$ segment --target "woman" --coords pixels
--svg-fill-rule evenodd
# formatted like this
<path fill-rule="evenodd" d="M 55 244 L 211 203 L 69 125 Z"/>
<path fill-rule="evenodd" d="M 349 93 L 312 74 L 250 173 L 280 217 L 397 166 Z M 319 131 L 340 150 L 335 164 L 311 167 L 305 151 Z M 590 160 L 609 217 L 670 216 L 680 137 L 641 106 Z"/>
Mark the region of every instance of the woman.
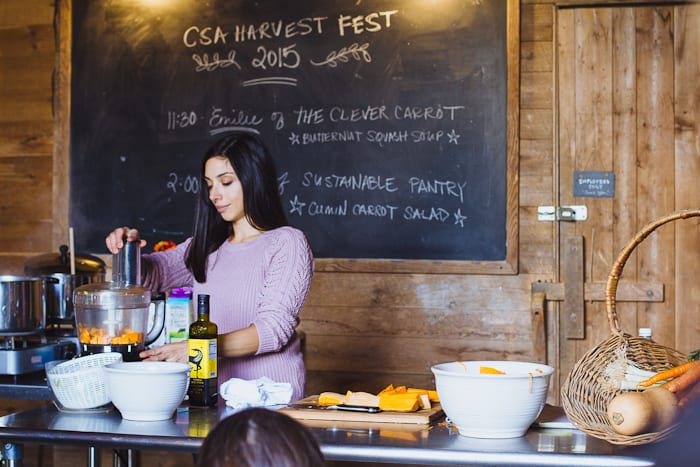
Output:
<path fill-rule="evenodd" d="M 324 458 L 317 441 L 306 427 L 291 417 L 269 409 L 261 408 L 252 408 L 235 413 L 219 422 L 204 440 L 197 456 L 197 467 L 321 467 L 325 465 Z"/>
<path fill-rule="evenodd" d="M 271 155 L 258 136 L 243 131 L 228 136 L 213 145 L 206 153 L 202 165 L 203 181 L 196 207 L 193 235 L 175 248 L 164 252 L 142 255 L 142 285 L 154 291 L 165 290 L 174 287 L 192 286 L 194 297 L 200 294 L 210 294 L 210 319 L 219 326 L 219 384 L 233 377 L 251 380 L 266 376 L 277 382 L 290 382 L 293 390 L 292 401 L 304 398 L 305 371 L 299 337 L 295 331 L 299 312 L 309 289 L 313 268 L 313 256 L 303 233 L 288 225 L 279 194 L 277 175 Z M 187 342 L 178 342 L 143 351 L 140 356 L 146 360 L 187 362 Z M 106 237 L 107 248 L 115 255 L 123 245 L 122 236 L 137 237 L 138 231 L 121 226 Z"/>

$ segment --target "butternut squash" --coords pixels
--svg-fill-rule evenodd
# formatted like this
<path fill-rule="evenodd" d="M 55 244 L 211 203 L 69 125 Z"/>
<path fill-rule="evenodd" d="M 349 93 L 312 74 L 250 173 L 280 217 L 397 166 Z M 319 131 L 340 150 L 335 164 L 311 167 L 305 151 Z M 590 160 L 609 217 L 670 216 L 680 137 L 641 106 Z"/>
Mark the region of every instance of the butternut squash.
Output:
<path fill-rule="evenodd" d="M 613 429 L 621 434 L 633 436 L 639 434 L 663 430 L 674 424 L 679 416 L 678 400 L 675 395 L 663 387 L 654 387 L 641 392 L 627 392 L 618 394 L 610 401 L 607 411 L 608 419 Z"/>
<path fill-rule="evenodd" d="M 329 406 L 341 404 L 346 404 L 346 396 L 335 392 L 323 392 L 319 395 L 318 404 L 322 406 Z"/>
<path fill-rule="evenodd" d="M 419 388 L 407 388 L 406 392 L 410 393 L 415 392 L 416 392 L 420 394 L 427 394 L 431 402 L 439 402 L 439 398 L 438 394 L 436 390 L 423 389 Z"/>
<path fill-rule="evenodd" d="M 356 405 L 368 407 L 379 407 L 379 396 L 366 392 L 357 392 L 347 391 L 345 398 L 345 404 L 350 405 Z"/>
<path fill-rule="evenodd" d="M 417 393 L 411 393 L 405 392 L 403 393 L 384 393 L 379 396 L 379 409 L 386 411 L 411 412 L 417 411 L 420 407 L 420 395 Z"/>

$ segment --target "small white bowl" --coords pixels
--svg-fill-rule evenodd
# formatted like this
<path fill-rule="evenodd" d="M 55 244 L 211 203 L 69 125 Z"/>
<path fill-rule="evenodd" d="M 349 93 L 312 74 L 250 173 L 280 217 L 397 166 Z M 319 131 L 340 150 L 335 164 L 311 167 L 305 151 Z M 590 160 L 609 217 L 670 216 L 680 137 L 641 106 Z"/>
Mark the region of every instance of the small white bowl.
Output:
<path fill-rule="evenodd" d="M 188 363 L 136 361 L 116 363 L 105 366 L 104 369 L 107 386 L 113 404 L 119 411 L 124 419 L 139 421 L 152 421 L 165 420 L 171 417 L 187 392 L 191 367 Z"/>
<path fill-rule="evenodd" d="M 500 361 L 466 361 L 444 363 L 432 366 L 431 370 L 435 376 L 436 386 L 441 405 L 446 415 L 458 430 L 460 435 L 478 438 L 513 438 L 523 436 L 540 413 L 545 403 L 550 377 L 553 371 L 552 367 L 535 363 Z M 480 366 L 495 368 L 506 374 L 480 374 Z"/>
<path fill-rule="evenodd" d="M 107 364 L 122 361 L 122 355 L 118 353 L 101 353 L 67 360 L 50 361 L 45 364 L 45 370 L 49 388 L 53 397 L 53 402 L 59 410 L 65 412 L 98 410 L 111 402 L 107 391 L 103 368 Z"/>

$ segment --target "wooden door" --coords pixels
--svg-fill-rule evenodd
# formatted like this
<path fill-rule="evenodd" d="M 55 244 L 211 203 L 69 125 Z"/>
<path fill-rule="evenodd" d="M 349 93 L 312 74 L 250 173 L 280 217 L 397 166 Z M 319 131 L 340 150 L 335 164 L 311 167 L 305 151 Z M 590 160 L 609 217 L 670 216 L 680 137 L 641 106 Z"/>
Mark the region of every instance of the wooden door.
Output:
<path fill-rule="evenodd" d="M 586 222 L 559 222 L 560 252 L 569 237 L 582 237 L 584 246 L 584 275 L 586 283 L 605 282 L 620 252 L 644 225 L 680 209 L 700 207 L 700 136 L 700 5 L 650 6 L 558 9 L 556 23 L 556 64 L 557 128 L 555 165 L 557 170 L 559 205 L 586 205 L 589 212 Z M 700 221 L 693 219 L 665 224 L 637 246 L 624 267 L 620 282 L 663 282 L 663 301 L 617 301 L 617 312 L 621 327 L 626 333 L 635 334 L 639 327 L 651 327 L 655 341 L 687 352 L 700 347 L 699 309 L 700 305 Z M 556 348 L 562 383 L 572 365 L 588 350 L 609 336 L 605 302 L 587 299 L 584 306 L 583 335 L 575 339 L 565 335 L 566 316 L 559 314 L 559 337 L 549 341 Z M 573 197 L 574 175 L 576 171 L 609 171 L 615 175 L 614 197 Z M 560 254 L 559 271 L 565 268 Z"/>

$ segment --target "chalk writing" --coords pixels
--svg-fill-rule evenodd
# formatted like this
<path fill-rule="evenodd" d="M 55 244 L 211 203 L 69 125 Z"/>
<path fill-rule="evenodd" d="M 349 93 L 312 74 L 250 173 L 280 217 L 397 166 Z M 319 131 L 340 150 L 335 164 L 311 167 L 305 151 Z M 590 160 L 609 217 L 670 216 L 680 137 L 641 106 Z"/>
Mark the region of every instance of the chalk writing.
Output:
<path fill-rule="evenodd" d="M 311 60 L 310 63 L 315 66 L 319 66 L 326 65 L 330 67 L 337 67 L 339 62 L 346 63 L 351 58 L 357 61 L 363 61 L 368 63 L 372 61 L 371 55 L 368 50 L 369 46 L 369 43 L 365 43 L 361 45 L 354 43 L 347 47 L 344 47 L 337 51 L 330 52 L 323 61 L 317 62 Z"/>

